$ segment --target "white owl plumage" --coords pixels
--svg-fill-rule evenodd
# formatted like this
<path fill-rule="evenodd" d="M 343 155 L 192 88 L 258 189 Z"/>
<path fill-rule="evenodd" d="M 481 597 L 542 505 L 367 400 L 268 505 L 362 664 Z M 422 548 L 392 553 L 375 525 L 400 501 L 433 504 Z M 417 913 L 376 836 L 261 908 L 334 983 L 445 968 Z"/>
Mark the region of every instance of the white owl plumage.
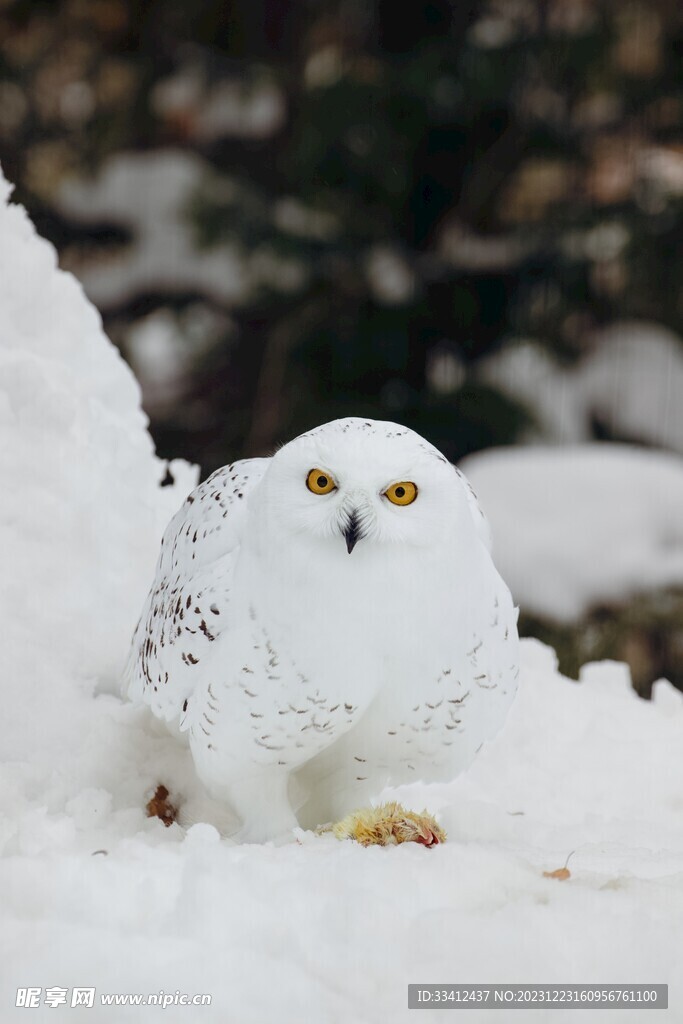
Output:
<path fill-rule="evenodd" d="M 490 556 L 488 527 L 467 480 L 440 452 L 413 431 L 393 423 L 349 418 L 325 424 L 291 441 L 269 458 L 244 460 L 219 469 L 191 493 L 166 529 L 154 581 L 134 636 L 124 680 L 130 699 L 147 704 L 155 715 L 187 732 L 196 770 L 212 797 L 228 804 L 242 820 L 241 841 L 262 841 L 284 835 L 299 823 L 309 827 L 340 817 L 379 793 L 386 784 L 450 779 L 469 765 L 482 743 L 499 730 L 515 693 L 518 670 L 517 612 Z M 414 483 L 417 497 L 408 504 L 393 504 L 386 494 L 394 484 Z M 312 469 L 326 478 L 329 491 L 316 494 L 307 484 Z M 296 818 L 292 804 L 294 788 L 299 795 Z"/>

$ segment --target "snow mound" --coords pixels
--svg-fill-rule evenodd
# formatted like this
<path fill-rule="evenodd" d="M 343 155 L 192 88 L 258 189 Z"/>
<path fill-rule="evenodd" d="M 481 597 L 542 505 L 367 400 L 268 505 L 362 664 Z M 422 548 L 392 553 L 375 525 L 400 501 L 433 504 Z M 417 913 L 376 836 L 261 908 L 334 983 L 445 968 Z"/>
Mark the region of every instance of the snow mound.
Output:
<path fill-rule="evenodd" d="M 158 487 L 166 467 L 154 454 L 135 379 L 102 330 L 100 318 L 73 277 L 58 270 L 54 248 L 38 237 L 23 208 L 9 203 L 10 187 L 0 174 L 0 309 L 3 313 L 0 352 L 0 542 L 3 557 L 0 609 L 3 639 L 0 661 L 3 680 L 2 752 L 5 758 L 23 758 L 29 752 L 48 765 L 65 739 L 61 720 L 78 714 L 77 701 L 116 676 L 151 575 L 163 526 L 195 481 L 195 471 L 184 463 L 173 463 L 176 486 Z"/>
<path fill-rule="evenodd" d="M 625 445 L 599 443 L 586 445 L 488 450 L 463 460 L 462 467 L 477 493 L 492 529 L 496 564 L 523 610 L 559 621 L 574 621 L 598 603 L 625 600 L 635 594 L 683 584 L 683 460 L 677 455 L 655 452 Z"/>

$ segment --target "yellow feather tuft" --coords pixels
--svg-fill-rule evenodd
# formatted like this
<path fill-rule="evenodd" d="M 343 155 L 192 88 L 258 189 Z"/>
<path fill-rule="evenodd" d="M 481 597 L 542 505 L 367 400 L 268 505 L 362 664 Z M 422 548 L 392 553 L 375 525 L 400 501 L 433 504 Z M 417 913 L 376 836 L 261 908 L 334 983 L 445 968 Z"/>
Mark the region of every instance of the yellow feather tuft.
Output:
<path fill-rule="evenodd" d="M 331 831 L 337 839 L 351 839 L 364 846 L 375 845 L 397 845 L 406 842 L 415 842 L 429 847 L 446 841 L 446 834 L 433 817 L 425 811 L 419 813 L 407 810 L 396 802 L 390 802 L 376 807 L 364 808 L 353 812 L 338 822 L 320 831 Z"/>

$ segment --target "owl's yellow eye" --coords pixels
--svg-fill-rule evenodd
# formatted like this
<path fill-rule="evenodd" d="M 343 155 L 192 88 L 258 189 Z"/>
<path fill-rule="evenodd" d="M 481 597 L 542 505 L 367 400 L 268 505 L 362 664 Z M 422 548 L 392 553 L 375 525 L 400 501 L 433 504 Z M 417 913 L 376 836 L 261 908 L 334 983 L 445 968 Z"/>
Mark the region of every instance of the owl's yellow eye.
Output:
<path fill-rule="evenodd" d="M 337 486 L 330 474 L 318 468 L 312 468 L 308 474 L 306 482 L 308 489 L 313 493 L 321 495 L 327 494 L 336 489 Z"/>
<path fill-rule="evenodd" d="M 417 487 L 413 482 L 407 481 L 401 481 L 390 486 L 383 494 L 395 505 L 404 506 L 408 505 L 415 501 L 418 493 Z"/>

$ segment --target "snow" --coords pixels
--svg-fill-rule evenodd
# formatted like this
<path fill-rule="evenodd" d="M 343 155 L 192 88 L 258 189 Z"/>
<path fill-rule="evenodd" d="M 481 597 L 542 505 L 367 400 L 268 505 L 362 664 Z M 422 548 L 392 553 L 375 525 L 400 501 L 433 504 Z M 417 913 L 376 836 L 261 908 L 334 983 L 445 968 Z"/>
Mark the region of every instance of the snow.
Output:
<path fill-rule="evenodd" d="M 188 752 L 143 711 L 121 701 L 115 687 L 128 636 L 152 570 L 162 525 L 195 481 L 192 468 L 174 462 L 175 487 L 158 488 L 165 467 L 154 457 L 132 376 L 103 335 L 98 317 L 73 279 L 57 270 L 53 249 L 38 239 L 20 208 L 0 207 L 0 306 L 3 326 L 0 353 L 0 523 L 3 570 L 0 606 L 3 699 L 0 732 L 0 1019 L 24 1019 L 14 1006 L 17 986 L 96 986 L 97 1002 L 82 1016 L 89 1021 L 147 1022 L 155 1016 L 148 1006 L 108 1008 L 98 1002 L 103 993 L 211 993 L 210 1008 L 167 1007 L 164 1021 L 360 1024 L 413 1020 L 406 1008 L 408 982 L 670 982 L 670 1021 L 681 1020 L 679 952 L 683 944 L 683 699 L 666 681 L 657 684 L 653 703 L 635 697 L 625 667 L 610 663 L 588 666 L 578 684 L 559 676 L 552 652 L 535 641 L 524 641 L 520 693 L 502 734 L 484 749 L 468 774 L 444 786 L 414 786 L 397 794 L 408 806 L 435 811 L 449 832 L 449 842 L 430 851 L 415 845 L 371 850 L 302 832 L 291 846 L 234 846 L 207 823 L 186 830 L 144 817 L 144 804 L 159 780 L 166 782 L 176 799 L 197 797 Z M 71 1008 L 43 1003 L 28 1015 L 35 1022 L 70 1019 Z M 570 854 L 571 879 L 560 882 L 542 875 L 564 864 Z M 540 1010 L 533 1020 L 562 1022 L 568 1014 Z M 610 1021 L 634 1021 L 631 1011 L 612 1010 Z M 485 1024 L 491 1012 L 480 1009 L 472 1019 Z M 663 1017 L 638 1013 L 639 1022 Z"/>
<path fill-rule="evenodd" d="M 365 259 L 366 276 L 372 295 L 379 304 L 390 306 L 400 305 L 409 301 L 413 297 L 416 287 L 414 274 L 408 263 L 398 251 L 386 245 L 375 245 L 367 251 Z"/>
<path fill-rule="evenodd" d="M 624 601 L 633 595 L 683 584 L 683 460 L 677 455 L 606 442 L 584 445 L 542 446 L 489 450 L 464 459 L 461 466 L 473 485 L 493 529 L 495 562 L 523 610 L 559 621 L 573 621 L 598 603 Z"/>
<path fill-rule="evenodd" d="M 87 295 L 103 311 L 115 310 L 144 295 L 194 294 L 228 310 L 252 298 L 262 286 L 285 293 L 301 289 L 307 278 L 306 267 L 299 258 L 281 256 L 274 247 L 264 243 L 248 251 L 234 239 L 202 248 L 198 242 L 191 208 L 202 193 L 236 207 L 244 200 L 238 184 L 227 179 L 217 180 L 208 162 L 193 153 L 172 148 L 143 152 L 114 153 L 91 180 L 75 176 L 62 182 L 55 202 L 61 214 L 82 224 L 105 224 L 118 226 L 131 235 L 130 243 L 75 265 Z"/>
<path fill-rule="evenodd" d="M 86 764 L 65 753 L 59 794 L 36 787 L 30 765 L 15 767 L 12 815 L 19 828 L 6 842 L 0 875 L 3 969 L 0 1000 L 11 1007 L 16 985 L 94 985 L 99 992 L 212 993 L 212 1008 L 202 1008 L 201 1019 L 256 1024 L 313 1020 L 360 1023 L 410 1020 L 406 1007 L 407 982 L 669 982 L 673 1008 L 677 1001 L 678 955 L 683 939 L 683 827 L 681 798 L 683 698 L 666 683 L 658 683 L 654 703 L 641 702 L 631 691 L 626 669 L 613 663 L 590 666 L 579 685 L 558 676 L 550 650 L 525 640 L 522 688 L 502 736 L 486 747 L 468 774 L 451 784 L 398 791 L 406 805 L 436 811 L 450 834 L 446 845 L 429 851 L 414 845 L 378 850 L 302 833 L 302 845 L 235 847 L 208 825 L 196 825 L 187 832 L 145 819 L 139 806 L 155 769 L 180 781 L 190 769 L 168 739 L 153 737 L 138 712 L 107 697 L 91 702 L 90 737 L 98 745 Z M 145 1007 L 114 1011 L 101 1006 L 90 1011 L 89 1020 L 149 1021 Z M 571 879 L 561 883 L 542 875 L 564 865 L 570 854 Z M 164 1020 L 189 1020 L 184 1008 L 167 1008 Z M 538 1011 L 538 1022 L 565 1020 L 565 1014 Z M 629 1020 L 628 1011 L 614 1010 L 613 1020 Z M 671 1009 L 667 1020 L 683 1020 L 681 1013 Z M 32 1019 L 51 1019 L 44 1007 Z"/>
<path fill-rule="evenodd" d="M 57 270 L 54 249 L 38 237 L 21 207 L 5 203 L 10 189 L 0 177 L 0 437 L 0 548 L 3 552 L 0 615 L 2 626 L 3 756 L 15 757 L 39 744 L 44 765 L 61 756 L 60 710 L 79 715 L 79 709 L 69 704 L 95 682 L 114 686 L 126 643 L 148 585 L 155 560 L 155 548 L 165 523 L 197 476 L 192 468 L 178 461 L 170 467 L 177 478 L 176 487 L 158 488 L 167 466 L 155 457 L 134 377 L 102 331 L 100 318 L 72 277 Z"/>
<path fill-rule="evenodd" d="M 655 322 L 624 319 L 592 334 L 588 353 L 576 366 L 561 367 L 539 343 L 531 339 L 516 339 L 477 366 L 477 377 L 516 398 L 531 410 L 537 421 L 525 440 L 534 442 L 540 440 L 566 443 L 590 440 L 594 421 L 598 421 L 616 439 L 639 442 L 683 453 L 683 406 L 677 397 L 683 392 L 683 342 L 674 332 Z M 602 245 L 607 244 L 603 233 Z"/>
<path fill-rule="evenodd" d="M 116 224 L 130 231 L 133 237 L 130 245 L 78 268 L 88 297 L 102 309 L 114 308 L 147 291 L 168 293 L 195 291 L 219 303 L 232 304 L 248 295 L 250 284 L 243 258 L 235 246 L 225 245 L 199 251 L 193 234 L 189 210 L 193 200 L 209 173 L 209 165 L 197 155 L 172 149 L 151 152 L 115 154 L 106 162 L 97 177 L 87 180 L 74 177 L 64 182 L 56 199 L 61 214 L 85 224 L 103 222 Z"/>
<path fill-rule="evenodd" d="M 179 310 L 162 307 L 127 324 L 121 332 L 121 345 L 142 389 L 145 407 L 153 418 L 167 416 L 184 396 L 190 374 L 192 360 L 202 356 L 216 344 L 227 343 L 236 330 L 235 323 L 228 314 L 207 303 L 194 302 Z"/>
<path fill-rule="evenodd" d="M 161 308 L 134 322 L 126 331 L 125 342 L 131 363 L 144 393 L 146 407 L 153 415 L 169 411 L 182 396 L 190 360 L 190 350 L 176 318 L 170 310 Z"/>
<path fill-rule="evenodd" d="M 479 380 L 507 394 L 531 411 L 534 421 L 524 440 L 528 442 L 549 441 L 556 443 L 566 443 L 589 440 L 590 435 L 584 397 L 575 370 L 561 368 L 544 348 L 532 339 L 515 339 L 515 341 L 479 363 L 476 373 Z"/>
<path fill-rule="evenodd" d="M 637 440 L 658 447 L 665 447 L 683 453 L 683 406 L 680 397 L 683 392 L 683 344 L 677 335 L 661 325 L 637 321 L 627 321 L 611 325 L 598 334 L 595 349 L 586 363 L 583 375 L 583 388 L 589 412 L 597 416 L 613 435 L 629 440 Z"/>
<path fill-rule="evenodd" d="M 471 230 L 456 218 L 451 216 L 446 218 L 437 238 L 437 251 L 440 258 L 452 267 L 467 270 L 474 273 L 504 271 L 519 264 L 522 259 L 533 249 L 533 244 L 514 233 L 482 235 Z"/>

